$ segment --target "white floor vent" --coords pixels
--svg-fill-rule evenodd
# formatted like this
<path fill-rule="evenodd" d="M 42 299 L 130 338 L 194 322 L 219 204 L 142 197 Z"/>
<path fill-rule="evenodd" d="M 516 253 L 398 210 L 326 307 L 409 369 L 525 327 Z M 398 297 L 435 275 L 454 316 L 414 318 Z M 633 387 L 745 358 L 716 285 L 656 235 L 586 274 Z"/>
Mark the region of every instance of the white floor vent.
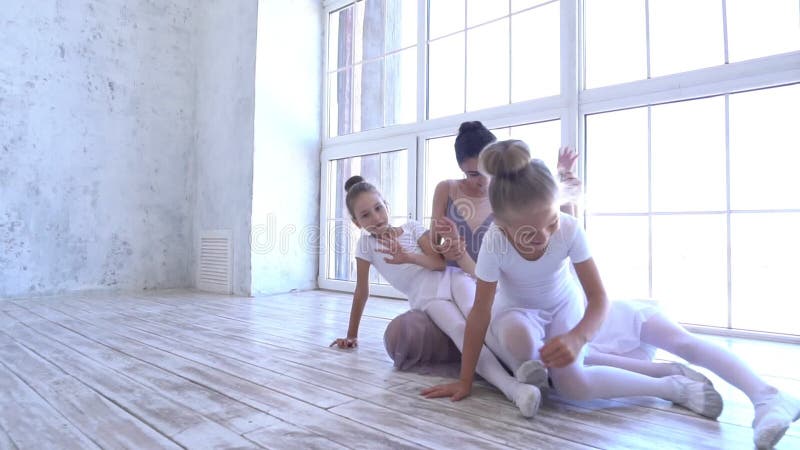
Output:
<path fill-rule="evenodd" d="M 233 259 L 231 230 L 210 230 L 201 232 L 199 250 L 199 261 L 197 271 L 197 286 L 199 290 L 225 294 L 232 294 L 232 269 Z"/>

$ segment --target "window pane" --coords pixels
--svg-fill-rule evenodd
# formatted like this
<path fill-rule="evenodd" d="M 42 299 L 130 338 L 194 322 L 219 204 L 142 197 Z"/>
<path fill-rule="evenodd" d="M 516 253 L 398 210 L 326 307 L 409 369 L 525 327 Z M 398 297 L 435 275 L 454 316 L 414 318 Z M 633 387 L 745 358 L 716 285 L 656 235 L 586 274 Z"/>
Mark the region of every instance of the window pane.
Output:
<path fill-rule="evenodd" d="M 350 6 L 341 10 L 334 12 L 329 15 L 328 68 L 332 70 L 352 64 L 353 52 L 353 18 L 354 6 Z"/>
<path fill-rule="evenodd" d="M 328 106 L 329 116 L 329 132 L 330 136 L 335 136 L 348 134 L 352 132 L 352 69 L 348 68 L 340 71 L 329 74 Z"/>
<path fill-rule="evenodd" d="M 727 0 L 726 7 L 729 61 L 734 62 L 787 52 L 800 50 L 800 3 L 796 0 L 773 0 L 756 2 L 751 0 Z"/>
<path fill-rule="evenodd" d="M 511 66 L 512 76 L 511 87 L 512 91 L 511 101 L 516 102 L 560 94 L 560 12 L 559 1 L 512 16 L 511 23 L 512 41 L 511 45 L 512 57 Z"/>
<path fill-rule="evenodd" d="M 530 147 L 532 157 L 540 159 L 544 161 L 555 176 L 557 169 L 558 150 L 561 142 L 561 125 L 559 120 L 550 121 L 511 127 L 509 138 L 522 140 Z M 497 139 L 501 139 L 499 135 Z"/>
<path fill-rule="evenodd" d="M 354 131 L 368 130 L 383 127 L 383 100 L 384 96 L 383 81 L 383 70 L 384 60 L 380 59 L 376 61 L 367 61 L 360 65 L 356 65 L 356 81 L 360 79 L 361 92 L 356 91 L 356 95 L 360 94 L 360 103 L 356 105 L 356 111 L 360 113 L 356 118 L 356 125 L 360 124 L 360 128 L 356 128 Z"/>
<path fill-rule="evenodd" d="M 364 31 L 365 9 L 364 1 L 359 1 L 354 6 L 354 25 L 353 48 L 354 55 L 353 56 L 353 63 L 360 63 L 364 58 L 363 51 L 364 53 Z"/>
<path fill-rule="evenodd" d="M 649 5 L 651 77 L 660 76 L 724 64 L 724 56 L 722 2 L 706 0 L 702 1 L 690 0 L 650 0 Z"/>
<path fill-rule="evenodd" d="M 800 84 L 783 87 L 730 95 L 730 133 L 731 201 L 732 209 L 800 208 L 800 179 L 797 175 L 797 169 L 800 165 L 800 148 L 797 143 L 797 125 L 800 112 Z"/>
<path fill-rule="evenodd" d="M 653 279 L 653 297 L 658 300 L 668 315 L 681 322 L 714 326 L 727 327 L 727 259 L 726 216 L 722 214 L 712 215 L 678 215 L 656 216 L 652 218 L 653 229 L 652 233 L 653 245 L 652 267 Z"/>
<path fill-rule="evenodd" d="M 397 0 L 385 0 L 386 15 L 385 26 L 385 51 L 388 52 L 395 50 L 412 46 L 417 43 L 417 1 Z"/>
<path fill-rule="evenodd" d="M 363 64 L 356 64 L 353 69 L 353 82 L 352 105 L 353 112 L 351 122 L 352 120 L 351 132 L 357 132 L 362 130 L 361 124 L 362 114 L 362 101 L 363 79 Z"/>
<path fill-rule="evenodd" d="M 389 125 L 405 123 L 411 123 L 416 121 L 417 105 L 417 50 L 415 46 L 406 50 L 387 56 L 385 63 L 385 110 L 385 124 Z"/>
<path fill-rule="evenodd" d="M 791 213 L 779 214 L 731 214 L 732 313 L 732 326 L 735 328 L 800 335 L 800 323 L 797 319 L 800 314 L 800 303 L 796 300 L 797 256 L 800 252 L 800 213 Z"/>
<path fill-rule="evenodd" d="M 649 298 L 649 262 L 648 221 L 647 217 L 595 216 L 587 216 L 587 235 L 593 258 L 596 262 L 605 288 L 611 299 Z"/>
<path fill-rule="evenodd" d="M 464 55 L 464 32 L 429 43 L 429 71 L 428 90 L 429 118 L 435 118 L 464 112 L 464 72 L 465 68 Z"/>
<path fill-rule="evenodd" d="M 367 181 L 375 185 L 387 202 L 393 225 L 406 221 L 409 210 L 408 187 L 408 173 L 407 150 L 389 152 L 329 161 L 328 208 L 328 240 L 327 257 L 329 278 L 343 280 L 355 280 L 353 248 L 360 232 L 349 226 L 351 219 L 345 203 L 344 183 L 351 176 L 360 175 Z"/>
<path fill-rule="evenodd" d="M 328 244 L 327 253 L 327 278 L 331 279 L 349 281 L 356 281 L 356 271 L 355 248 L 360 232 L 358 228 L 353 225 L 351 220 L 347 219 L 337 219 L 333 220 L 328 220 L 327 239 Z"/>
<path fill-rule="evenodd" d="M 467 31 L 467 110 L 471 111 L 509 103 L 509 41 L 509 24 L 507 19 L 478 27 Z"/>
<path fill-rule="evenodd" d="M 465 29 L 465 0 L 432 0 L 428 2 L 429 6 L 429 39 L 432 39 L 461 30 Z"/>
<path fill-rule="evenodd" d="M 511 0 L 511 11 L 512 13 L 538 5 L 546 3 L 552 0 Z"/>
<path fill-rule="evenodd" d="M 641 0 L 615 0 L 613 8 L 609 7 L 609 2 L 602 0 L 585 0 L 585 82 L 586 88 L 610 85 L 647 78 L 647 55 L 645 2 Z"/>
<path fill-rule="evenodd" d="M 467 0 L 467 26 L 469 27 L 484 23 L 497 18 L 508 15 L 509 4 L 507 1 L 489 0 Z"/>
<path fill-rule="evenodd" d="M 591 115 L 586 117 L 586 154 L 587 162 L 585 183 L 587 192 L 586 205 L 591 212 L 648 212 L 648 129 L 647 108 L 634 109 Z"/>
<path fill-rule="evenodd" d="M 671 211 L 726 210 L 725 111 L 725 97 L 714 97 L 706 99 L 653 106 L 651 112 L 652 211 Z"/>
<path fill-rule="evenodd" d="M 432 210 L 432 202 L 435 188 L 438 183 L 444 180 L 451 179 L 460 179 L 464 178 L 464 174 L 458 166 L 456 161 L 454 148 L 455 136 L 448 136 L 426 140 L 425 151 L 425 185 L 424 197 L 425 199 L 424 210 L 425 219 L 424 224 L 427 228 Z"/>

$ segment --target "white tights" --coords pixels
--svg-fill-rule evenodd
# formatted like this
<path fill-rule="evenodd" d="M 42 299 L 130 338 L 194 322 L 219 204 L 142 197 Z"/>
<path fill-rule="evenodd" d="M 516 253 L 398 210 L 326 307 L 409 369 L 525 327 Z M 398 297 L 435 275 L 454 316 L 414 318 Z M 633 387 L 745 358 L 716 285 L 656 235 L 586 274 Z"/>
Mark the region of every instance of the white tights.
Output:
<path fill-rule="evenodd" d="M 667 378 L 656 378 L 613 367 L 583 367 L 583 358 L 579 357 L 575 362 L 563 368 L 550 369 L 550 375 L 559 394 L 573 400 L 589 400 L 599 398 L 607 398 L 633 396 L 654 396 L 677 402 L 681 394 L 676 385 Z M 501 314 L 492 320 L 491 332 L 487 334 L 487 343 L 514 372 L 525 360 L 540 359 L 538 353 L 545 336 L 544 329 L 520 311 L 512 310 Z M 569 330 L 551 330 L 554 336 Z"/>
<path fill-rule="evenodd" d="M 426 305 L 425 311 L 438 327 L 455 343 L 459 350 L 463 351 L 464 334 L 466 325 L 466 317 L 469 313 L 474 302 L 475 282 L 464 274 L 455 270 L 451 279 L 451 289 L 454 301 L 442 300 L 434 300 Z M 513 400 L 520 383 L 506 371 L 494 354 L 484 344 L 480 354 L 476 369 L 478 374 L 501 391 L 508 399 Z"/>
<path fill-rule="evenodd" d="M 640 338 L 641 342 L 663 349 L 680 357 L 691 363 L 708 369 L 745 393 L 752 402 L 756 403 L 766 395 L 774 394 L 775 390 L 762 379 L 745 363 L 730 351 L 690 333 L 663 314 L 657 313 L 643 324 Z M 587 364 L 617 367 L 655 377 L 674 375 L 670 365 L 616 355 L 594 352 L 585 359 Z"/>

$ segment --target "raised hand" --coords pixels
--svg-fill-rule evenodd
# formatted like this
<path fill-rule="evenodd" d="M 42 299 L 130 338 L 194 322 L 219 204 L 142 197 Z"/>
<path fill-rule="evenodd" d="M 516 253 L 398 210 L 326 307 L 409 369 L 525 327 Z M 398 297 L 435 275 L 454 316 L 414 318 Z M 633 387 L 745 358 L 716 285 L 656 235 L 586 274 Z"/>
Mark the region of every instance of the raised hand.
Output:
<path fill-rule="evenodd" d="M 572 172 L 579 155 L 576 150 L 569 147 L 561 147 L 559 150 L 557 168 L 559 175 L 566 173 Z"/>

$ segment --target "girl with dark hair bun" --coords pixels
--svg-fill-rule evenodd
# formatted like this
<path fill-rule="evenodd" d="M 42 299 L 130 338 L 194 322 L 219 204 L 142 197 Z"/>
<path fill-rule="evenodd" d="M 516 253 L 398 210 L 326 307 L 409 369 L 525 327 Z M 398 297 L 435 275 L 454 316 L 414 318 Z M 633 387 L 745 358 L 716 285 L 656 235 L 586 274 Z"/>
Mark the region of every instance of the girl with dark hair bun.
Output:
<path fill-rule="evenodd" d="M 434 250 L 445 257 L 449 270 L 458 276 L 472 276 L 483 236 L 494 219 L 487 191 L 488 179 L 478 171 L 478 157 L 486 146 L 496 141 L 496 136 L 479 121 L 463 122 L 459 128 L 454 147 L 456 159 L 464 175 L 463 179 L 442 181 L 436 186 L 433 198 L 431 230 L 430 236 Z M 397 368 L 404 370 L 412 369 L 422 372 L 440 372 L 435 364 L 442 362 L 457 362 L 460 355 L 452 353 L 438 355 L 431 349 L 447 347 L 444 343 L 432 339 L 442 334 L 433 333 L 421 334 L 416 331 L 436 326 L 424 315 L 408 312 L 393 319 L 388 326 L 384 338 L 384 343 Z M 559 156 L 559 173 L 563 182 L 579 187 L 580 181 L 571 173 L 578 154 L 568 149 L 562 149 Z M 474 296 L 474 284 L 455 284 L 454 298 L 465 318 L 471 309 Z M 548 374 L 542 369 L 531 373 L 520 374 L 521 379 L 546 384 Z M 567 204 L 561 207 L 566 213 L 575 209 L 573 204 Z"/>

